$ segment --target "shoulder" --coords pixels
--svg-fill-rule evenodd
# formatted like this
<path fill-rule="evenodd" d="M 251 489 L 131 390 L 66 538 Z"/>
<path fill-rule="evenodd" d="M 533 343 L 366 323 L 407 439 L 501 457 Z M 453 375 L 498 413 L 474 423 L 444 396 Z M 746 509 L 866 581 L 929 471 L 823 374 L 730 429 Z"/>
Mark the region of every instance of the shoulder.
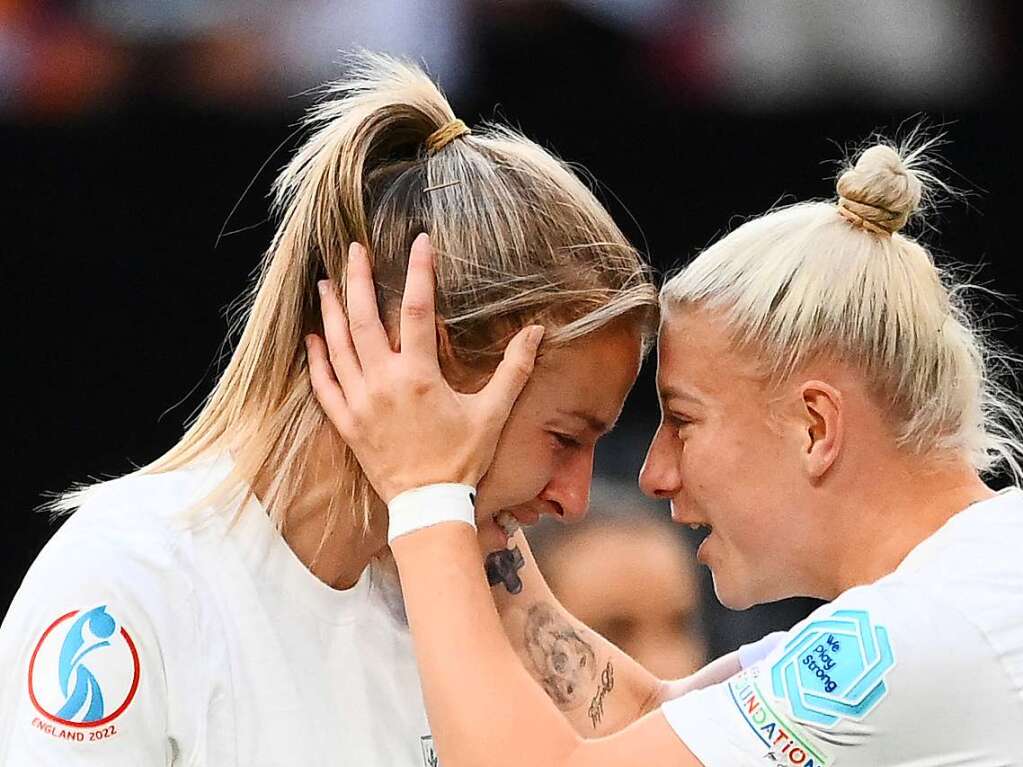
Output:
<path fill-rule="evenodd" d="M 27 572 L 0 629 L 0 652 L 23 656 L 26 642 L 87 614 L 83 628 L 117 626 L 117 635 L 148 637 L 146 643 L 152 652 L 158 649 L 156 625 L 170 623 L 173 612 L 187 609 L 186 615 L 192 614 L 188 580 L 179 553 L 182 536 L 175 532 L 167 516 L 151 513 L 149 508 L 135 506 L 131 499 L 140 497 L 125 479 L 99 485 L 50 539 Z"/>
<path fill-rule="evenodd" d="M 194 639 L 196 607 L 189 552 L 190 533 L 179 521 L 178 511 L 186 506 L 194 484 L 176 472 L 165 476 L 131 475 L 92 487 L 80 506 L 55 533 L 28 570 L 0 628 L 0 651 L 6 663 L 25 658 L 44 632 L 59 633 L 85 615 L 83 629 L 117 627 L 112 640 L 126 635 L 137 648 L 141 642 L 149 653 L 161 654 L 161 647 L 182 638 Z"/>
<path fill-rule="evenodd" d="M 209 459 L 189 466 L 161 473 L 144 473 L 139 471 L 89 487 L 81 496 L 80 507 L 71 517 L 88 516 L 93 522 L 112 525 L 124 531 L 144 525 L 150 527 L 158 525 L 182 527 L 199 516 L 210 493 L 228 478 L 232 465 L 226 460 Z"/>
<path fill-rule="evenodd" d="M 908 763 L 964 750 L 987 754 L 996 761 L 1023 757 L 1023 700 L 1011 684 L 984 634 L 958 610 L 934 599 L 930 592 L 901 583 L 879 583 L 848 591 L 795 626 L 765 659 L 723 684 L 666 704 L 663 711 L 678 734 L 689 744 L 687 736 L 705 751 L 707 765 L 723 763 L 716 749 L 735 748 L 735 753 L 776 758 L 783 763 L 824 765 L 848 756 L 853 764 Z M 713 723 L 720 736 L 707 743 L 707 725 Z"/>
<path fill-rule="evenodd" d="M 27 573 L 0 627 L 0 666 L 18 682 L 0 687 L 0 762 L 5 753 L 38 756 L 58 748 L 73 764 L 72 751 L 94 748 L 80 739 L 117 734 L 117 742 L 101 746 L 115 764 L 119 749 L 163 755 L 168 720 L 191 721 L 199 714 L 206 669 L 195 657 L 195 650 L 202 645 L 204 607 L 192 567 L 191 534 L 180 515 L 196 497 L 196 478 L 174 472 L 166 475 L 132 475 L 97 486 L 50 540 Z"/>
<path fill-rule="evenodd" d="M 92 486 L 79 496 L 79 504 L 44 548 L 29 572 L 29 578 L 40 571 L 54 573 L 72 568 L 88 570 L 92 575 L 105 574 L 112 577 L 123 571 L 146 569 L 153 575 L 164 577 L 173 576 L 180 568 L 182 558 L 187 558 L 186 550 L 207 518 L 218 511 L 208 506 L 208 496 L 228 475 L 231 466 L 221 461 L 210 461 L 174 471 L 152 474 L 138 472 Z"/>
<path fill-rule="evenodd" d="M 76 765 L 75 752 L 92 747 L 92 740 L 117 735 L 121 746 L 102 744 L 100 750 L 109 755 L 123 747 L 139 748 L 139 753 L 158 748 L 167 716 L 164 647 L 167 610 L 160 604 L 165 595 L 172 604 L 176 598 L 154 566 L 159 559 L 84 529 L 73 528 L 51 541 L 30 569 L 0 628 L 0 665 L 14 680 L 0 691 L 0 762 L 5 755 L 43 764 L 44 758 Z"/>
<path fill-rule="evenodd" d="M 950 518 L 940 529 L 910 552 L 894 572 L 880 581 L 914 582 L 921 585 L 928 582 L 946 591 L 951 587 L 974 584 L 983 579 L 993 583 L 1008 580 L 1014 588 L 1023 582 L 1023 559 L 1016 555 L 1023 542 L 1023 493 L 1017 488 L 1008 488 L 997 495 L 968 507 Z"/>

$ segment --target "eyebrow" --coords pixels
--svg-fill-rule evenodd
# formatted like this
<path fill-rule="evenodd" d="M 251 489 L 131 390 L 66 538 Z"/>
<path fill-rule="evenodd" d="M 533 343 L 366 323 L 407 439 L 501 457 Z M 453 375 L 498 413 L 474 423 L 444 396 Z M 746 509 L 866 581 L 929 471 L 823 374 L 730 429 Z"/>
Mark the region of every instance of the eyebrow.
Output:
<path fill-rule="evenodd" d="M 559 409 L 559 414 L 570 416 L 578 419 L 586 423 L 589 430 L 599 435 L 604 435 L 611 431 L 616 424 L 607 422 L 592 414 L 581 410 L 563 410 Z"/>
<path fill-rule="evenodd" d="M 696 395 L 672 386 L 667 386 L 659 389 L 659 395 L 662 401 L 665 402 L 670 399 L 680 399 L 699 404 L 702 404 L 703 400 Z"/>

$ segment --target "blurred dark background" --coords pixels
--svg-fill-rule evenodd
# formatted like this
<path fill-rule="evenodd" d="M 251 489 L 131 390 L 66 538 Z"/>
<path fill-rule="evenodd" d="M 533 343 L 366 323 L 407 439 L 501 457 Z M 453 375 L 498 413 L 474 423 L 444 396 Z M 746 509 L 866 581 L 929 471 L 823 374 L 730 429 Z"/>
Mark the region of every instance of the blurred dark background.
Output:
<path fill-rule="evenodd" d="M 974 268 L 977 281 L 1019 296 L 1018 237 L 1010 239 L 1020 215 L 1018 134 L 1020 10 L 1012 0 L 683 1 L 653 0 L 158 0 L 0 0 L 0 157 L 5 370 L 9 386 L 6 434 L 9 455 L 0 565 L 0 615 L 55 524 L 34 510 L 43 494 L 87 478 L 120 474 L 154 458 L 172 444 L 212 383 L 223 353 L 224 308 L 240 295 L 272 232 L 266 197 L 271 180 L 299 139 L 292 133 L 316 85 L 339 74 L 339 52 L 357 46 L 409 56 L 424 63 L 446 90 L 458 115 L 468 122 L 494 118 L 511 123 L 593 175 L 600 194 L 628 234 L 662 271 L 679 264 L 742 219 L 780 202 L 830 196 L 842 152 L 879 129 L 891 137 L 923 118 L 947 134 L 945 178 L 970 196 L 942 206 L 922 235 L 939 256 Z M 650 363 L 627 404 L 622 424 L 599 451 L 600 473 L 633 481 L 658 418 Z M 722 611 L 709 598 L 708 641 L 714 655 L 798 619 L 809 607 L 805 601 L 738 614 Z M 988 312 L 997 337 L 1016 350 L 1023 349 L 1019 303 L 1000 302 Z"/>

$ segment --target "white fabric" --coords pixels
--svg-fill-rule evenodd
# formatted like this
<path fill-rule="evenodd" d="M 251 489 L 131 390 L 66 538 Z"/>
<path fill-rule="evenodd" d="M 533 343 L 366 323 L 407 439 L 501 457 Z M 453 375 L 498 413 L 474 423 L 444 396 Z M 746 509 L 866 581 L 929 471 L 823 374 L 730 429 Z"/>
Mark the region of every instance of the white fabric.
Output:
<path fill-rule="evenodd" d="M 788 632 L 782 631 L 777 631 L 769 634 L 757 641 L 740 646 L 737 651 L 741 669 L 747 669 L 766 658 L 779 644 L 788 640 Z"/>
<path fill-rule="evenodd" d="M 758 765 L 909 767 L 1023 765 L 1023 492 L 1013 489 L 963 510 L 912 551 L 895 572 L 870 585 L 851 589 L 788 632 L 787 640 L 756 665 L 726 682 L 663 704 L 662 711 L 680 738 L 706 767 L 738 767 Z"/>
<path fill-rule="evenodd" d="M 388 539 L 391 543 L 398 537 L 407 533 L 444 522 L 454 521 L 463 522 L 469 525 L 475 530 L 475 488 L 469 485 L 450 483 L 439 483 L 411 489 L 396 496 L 388 503 L 389 522 L 388 529 Z"/>
<path fill-rule="evenodd" d="M 297 559 L 254 499 L 235 515 L 223 508 L 189 523 L 186 513 L 232 466 L 224 461 L 157 476 L 123 478 L 103 486 L 56 534 L 29 571 L 0 629 L 0 762 L 7 767 L 50 765 L 237 767 L 348 765 L 355 767 L 432 767 L 435 762 L 409 635 L 396 583 L 378 566 L 370 567 L 352 589 L 337 592 L 316 579 Z M 138 688 L 119 715 L 136 675 L 127 638 L 139 657 Z M 97 688 L 103 699 L 103 726 L 77 726 L 84 720 L 97 721 Z M 72 650 L 62 671 L 60 659 L 62 647 Z M 72 725 L 53 721 L 70 698 L 63 718 Z M 85 695 L 78 706 L 76 688 Z"/>

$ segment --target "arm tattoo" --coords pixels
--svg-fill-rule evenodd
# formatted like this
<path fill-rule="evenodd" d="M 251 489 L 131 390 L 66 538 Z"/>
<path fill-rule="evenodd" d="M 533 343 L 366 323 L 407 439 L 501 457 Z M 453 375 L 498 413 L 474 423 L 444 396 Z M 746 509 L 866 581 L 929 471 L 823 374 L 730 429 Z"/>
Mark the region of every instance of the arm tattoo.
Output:
<path fill-rule="evenodd" d="M 555 609 L 546 603 L 538 603 L 529 608 L 525 628 L 525 644 L 533 669 L 534 674 L 549 696 L 559 708 L 566 710 L 574 708 L 585 701 L 586 691 L 597 678 L 596 658 L 593 649 Z"/>
<path fill-rule="evenodd" d="M 612 664 L 609 660 L 601 675 L 600 684 L 596 694 L 590 704 L 588 713 L 595 730 L 602 719 L 604 711 L 604 699 L 609 692 L 614 688 L 614 672 Z"/>
<path fill-rule="evenodd" d="M 485 567 L 489 585 L 494 586 L 498 584 L 503 584 L 509 593 L 514 594 L 521 592 L 523 585 L 522 581 L 518 575 L 518 570 L 525 566 L 525 561 L 518 547 L 510 550 L 504 549 L 490 553 L 486 558 Z"/>

